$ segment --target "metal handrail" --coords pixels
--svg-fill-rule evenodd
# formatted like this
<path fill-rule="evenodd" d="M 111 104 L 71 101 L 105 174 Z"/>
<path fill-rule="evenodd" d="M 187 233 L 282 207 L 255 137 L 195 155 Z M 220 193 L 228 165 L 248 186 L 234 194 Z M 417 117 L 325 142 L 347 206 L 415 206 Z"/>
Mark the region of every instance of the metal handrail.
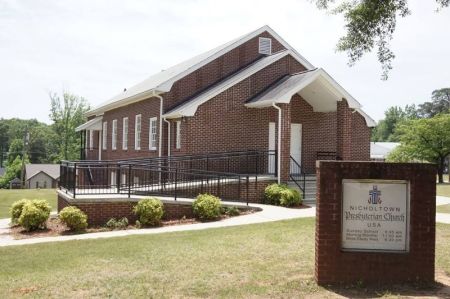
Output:
<path fill-rule="evenodd" d="M 294 164 L 294 165 L 299 171 L 300 180 L 294 175 L 297 174 L 297 173 L 290 171 L 289 178 L 290 176 L 291 181 L 293 181 L 299 188 L 302 192 L 302 196 L 303 200 L 305 198 L 306 180 L 306 174 L 303 170 L 301 165 L 291 156 L 290 157 L 290 162 Z"/>

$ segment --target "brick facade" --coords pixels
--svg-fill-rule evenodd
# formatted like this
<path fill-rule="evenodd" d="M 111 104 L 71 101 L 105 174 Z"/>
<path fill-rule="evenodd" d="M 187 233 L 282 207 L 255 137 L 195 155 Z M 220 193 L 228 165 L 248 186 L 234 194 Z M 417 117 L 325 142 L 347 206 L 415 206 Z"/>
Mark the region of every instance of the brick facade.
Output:
<path fill-rule="evenodd" d="M 409 282 L 434 282 L 435 246 L 435 231 L 436 169 L 434 165 L 428 164 L 412 164 L 369 162 L 354 162 L 320 161 L 317 168 L 317 205 L 316 210 L 315 273 L 316 281 L 322 285 L 342 283 L 355 283 L 361 281 L 367 284 L 387 284 Z M 405 180 L 410 182 L 410 200 L 409 253 L 370 252 L 341 251 L 342 179 L 366 179 Z"/>
<path fill-rule="evenodd" d="M 261 70 L 199 106 L 194 117 L 187 117 L 176 120 L 170 120 L 171 130 L 171 155 L 199 154 L 243 150 L 267 150 L 269 141 L 269 122 L 277 122 L 278 111 L 272 107 L 259 109 L 244 107 L 245 102 L 261 92 L 284 76 L 304 71 L 305 67 L 289 55 Z M 314 112 L 311 106 L 298 95 L 294 95 L 290 104 L 280 104 L 283 116 L 282 121 L 281 177 L 283 181 L 289 180 L 290 150 L 290 123 L 302 123 L 302 161 L 297 161 L 302 164 L 306 172 L 313 174 L 317 151 L 333 151 L 346 160 L 369 160 L 369 149 L 370 131 L 360 113 L 353 113 L 344 100 L 337 103 L 337 112 L 323 113 Z M 158 150 L 149 150 L 149 117 L 157 117 L 159 127 L 160 101 L 154 97 L 105 112 L 102 119 L 108 123 L 107 138 L 107 149 L 101 151 L 102 160 L 150 157 L 159 156 Z M 272 53 L 285 49 L 282 45 L 267 32 L 263 33 L 221 56 L 174 83 L 170 91 L 162 95 L 164 99 L 164 112 L 176 106 L 261 57 L 258 51 L 258 37 L 272 37 Z M 134 149 L 135 119 L 136 114 L 141 114 L 141 150 Z M 122 150 L 122 120 L 125 116 L 129 118 L 128 150 Z M 117 150 L 111 150 L 112 121 L 117 118 Z M 168 125 L 163 121 L 162 156 L 168 155 L 167 147 Z M 181 121 L 181 149 L 176 149 L 175 121 Z M 98 159 L 98 150 L 88 151 L 88 159 Z M 94 144 L 98 147 L 98 131 L 94 135 Z"/>
<path fill-rule="evenodd" d="M 132 199 L 128 200 L 124 199 L 118 200 L 111 199 L 105 200 L 77 201 L 73 199 L 69 199 L 63 195 L 58 194 L 58 213 L 66 206 L 76 206 L 88 216 L 88 222 L 89 226 L 101 226 L 105 225 L 107 221 L 113 218 L 119 219 L 125 217 L 129 220 L 129 223 L 134 223 L 137 219 L 136 215 L 133 212 L 133 208 L 139 200 L 137 199 Z M 194 218 L 192 207 L 192 203 L 188 202 L 171 202 L 163 201 L 164 211 L 163 220 L 175 220 L 180 219 L 183 217 L 190 218 Z M 241 210 L 246 208 L 240 207 Z"/>

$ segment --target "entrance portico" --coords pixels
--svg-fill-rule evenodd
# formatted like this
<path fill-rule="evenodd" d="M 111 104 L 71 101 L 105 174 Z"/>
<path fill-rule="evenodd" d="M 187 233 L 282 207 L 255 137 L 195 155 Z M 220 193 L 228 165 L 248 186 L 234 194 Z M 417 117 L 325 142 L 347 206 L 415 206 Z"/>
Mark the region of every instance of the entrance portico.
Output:
<path fill-rule="evenodd" d="M 263 92 L 249 101 L 245 105 L 250 108 L 261 108 L 276 107 L 279 111 L 282 122 L 269 125 L 269 140 L 269 146 L 275 144 L 280 154 L 280 171 L 281 181 L 289 181 L 289 176 L 293 171 L 293 164 L 298 163 L 301 167 L 302 171 L 306 173 L 313 173 L 315 169 L 315 160 L 320 159 L 339 159 L 354 160 L 355 156 L 352 147 L 352 122 L 364 122 L 368 126 L 374 126 L 376 122 L 360 109 L 361 105 L 322 69 L 315 69 L 283 77 Z M 281 134 L 281 143 L 276 142 L 278 134 Z M 273 128 L 276 132 L 270 132 Z"/>

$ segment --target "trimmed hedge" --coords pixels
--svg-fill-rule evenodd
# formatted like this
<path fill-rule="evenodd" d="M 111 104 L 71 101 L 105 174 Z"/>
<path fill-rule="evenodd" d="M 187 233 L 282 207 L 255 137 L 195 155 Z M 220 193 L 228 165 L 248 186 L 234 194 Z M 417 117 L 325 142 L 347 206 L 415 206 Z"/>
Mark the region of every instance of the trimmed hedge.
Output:
<path fill-rule="evenodd" d="M 10 209 L 11 221 L 12 224 L 18 224 L 18 222 L 19 218 L 22 213 L 23 208 L 26 203 L 30 202 L 30 200 L 26 199 L 20 199 L 22 200 L 15 201 L 12 205 Z"/>
<path fill-rule="evenodd" d="M 275 183 L 266 187 L 265 192 L 265 202 L 269 204 L 285 206 L 286 207 L 297 206 L 302 203 L 302 197 L 299 191 L 295 189 L 291 188 L 284 184 L 279 184 Z"/>
<path fill-rule="evenodd" d="M 64 208 L 60 211 L 59 216 L 60 220 L 68 226 L 71 230 L 76 231 L 84 230 L 88 225 L 87 219 L 87 215 L 82 211 L 78 208 L 73 206 L 69 206 Z"/>
<path fill-rule="evenodd" d="M 203 220 L 212 220 L 220 217 L 222 204 L 219 198 L 209 194 L 199 194 L 193 204 L 193 209 L 194 215 Z"/>
<path fill-rule="evenodd" d="M 164 213 L 163 204 L 159 199 L 155 198 L 147 198 L 140 200 L 134 208 L 134 213 L 138 216 L 140 225 L 145 226 L 149 225 L 154 226 L 159 224 Z"/>
<path fill-rule="evenodd" d="M 48 219 L 50 214 L 51 208 L 47 201 L 43 200 L 32 200 L 26 202 L 23 206 L 21 214 L 18 220 L 18 224 L 20 225 L 28 231 L 40 229 L 44 229 L 46 226 L 46 222 Z"/>

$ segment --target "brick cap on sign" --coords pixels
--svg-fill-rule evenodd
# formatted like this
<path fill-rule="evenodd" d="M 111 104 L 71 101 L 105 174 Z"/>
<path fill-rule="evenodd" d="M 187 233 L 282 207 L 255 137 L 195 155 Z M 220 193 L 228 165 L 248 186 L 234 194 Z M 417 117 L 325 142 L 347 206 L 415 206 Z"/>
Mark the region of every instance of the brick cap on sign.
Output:
<path fill-rule="evenodd" d="M 316 160 L 316 167 L 319 167 L 323 164 L 338 164 L 349 163 L 347 164 L 354 163 L 371 164 L 383 166 L 387 164 L 390 165 L 404 165 L 422 167 L 426 167 L 427 164 L 431 170 L 433 168 L 437 169 L 437 164 L 431 163 L 420 163 L 414 162 L 410 163 L 400 162 L 390 162 L 368 161 L 345 161 L 341 160 L 337 161 L 333 160 Z"/>

